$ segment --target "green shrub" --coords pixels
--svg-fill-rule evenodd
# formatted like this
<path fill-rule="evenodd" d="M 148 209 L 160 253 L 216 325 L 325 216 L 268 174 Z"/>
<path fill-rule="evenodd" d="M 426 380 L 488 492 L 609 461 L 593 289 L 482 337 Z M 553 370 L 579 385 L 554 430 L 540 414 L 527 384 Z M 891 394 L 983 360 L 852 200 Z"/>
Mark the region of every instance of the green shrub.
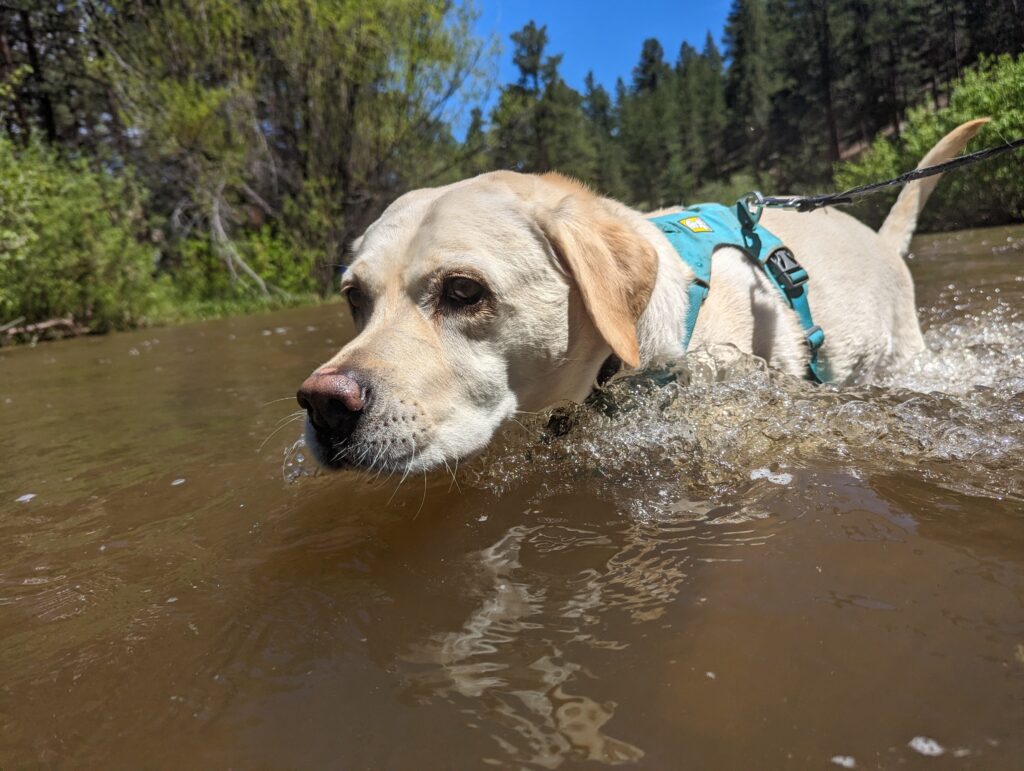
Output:
<path fill-rule="evenodd" d="M 967 72 L 954 88 L 949 106 L 939 111 L 918 108 L 910 111 L 901 139 L 896 143 L 880 136 L 860 158 L 840 166 L 836 175 L 837 188 L 844 189 L 892 177 L 915 166 L 940 138 L 958 125 L 974 118 L 991 117 L 992 121 L 970 145 L 968 152 L 1024 136 L 1024 57 L 1003 56 L 982 60 L 977 67 Z M 940 183 L 921 218 L 920 230 L 946 230 L 1007 223 L 1024 219 L 1024 154 L 1022 150 L 947 174 Z M 880 225 L 899 192 L 895 190 L 888 195 L 877 195 L 863 201 L 852 211 L 873 226 Z"/>
<path fill-rule="evenodd" d="M 84 161 L 64 162 L 37 144 L 22 150 L 0 137 L 0 325 L 23 317 L 27 323 L 68 317 L 94 331 L 131 326 L 140 321 L 153 299 L 155 249 L 137 238 L 144 228 L 140 194 L 129 175 L 91 169 Z"/>
<path fill-rule="evenodd" d="M 704 184 L 693 193 L 688 199 L 688 203 L 717 202 L 729 206 L 733 205 L 742 197 L 751 192 L 763 188 L 753 176 L 746 173 L 733 174 L 728 180 L 712 181 Z"/>
<path fill-rule="evenodd" d="M 148 312 L 145 319 L 146 324 L 160 325 L 241 315 L 340 300 L 340 295 L 326 300 L 314 293 L 284 294 L 274 293 L 267 296 L 251 293 L 237 293 L 226 296 L 209 295 L 204 297 L 184 294 L 168 274 L 163 274 L 157 279 L 158 288 L 157 299 Z"/>
<path fill-rule="evenodd" d="M 248 237 L 240 246 L 246 256 L 248 264 L 270 284 L 290 294 L 314 293 L 317 288 L 314 276 L 314 269 L 319 256 L 316 252 L 304 248 L 292 239 L 274 233 L 270 228 L 266 226 Z"/>
<path fill-rule="evenodd" d="M 204 300 L 248 301 L 260 296 L 255 284 L 243 280 L 233 281 L 222 257 L 217 253 L 209 239 L 192 237 L 175 244 L 162 271 L 162 283 L 181 299 Z M 272 294 L 309 294 L 316 290 L 313 268 L 317 258 L 316 253 L 303 249 L 286 237 L 277 234 L 267 225 L 258 231 L 242 234 L 234 241 L 233 246 L 250 267 L 273 288 Z"/>

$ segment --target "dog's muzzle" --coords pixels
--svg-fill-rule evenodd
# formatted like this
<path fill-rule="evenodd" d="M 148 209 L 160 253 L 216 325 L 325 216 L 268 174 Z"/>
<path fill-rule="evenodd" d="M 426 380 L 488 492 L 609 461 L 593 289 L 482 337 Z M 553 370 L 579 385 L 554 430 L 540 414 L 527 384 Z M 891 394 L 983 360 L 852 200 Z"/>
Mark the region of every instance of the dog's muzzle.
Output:
<path fill-rule="evenodd" d="M 306 412 L 319 440 L 327 447 L 334 447 L 347 441 L 355 430 L 369 403 L 371 392 L 364 376 L 354 371 L 340 372 L 328 372 L 318 371 L 311 375 L 302 385 L 297 393 L 297 402 Z"/>

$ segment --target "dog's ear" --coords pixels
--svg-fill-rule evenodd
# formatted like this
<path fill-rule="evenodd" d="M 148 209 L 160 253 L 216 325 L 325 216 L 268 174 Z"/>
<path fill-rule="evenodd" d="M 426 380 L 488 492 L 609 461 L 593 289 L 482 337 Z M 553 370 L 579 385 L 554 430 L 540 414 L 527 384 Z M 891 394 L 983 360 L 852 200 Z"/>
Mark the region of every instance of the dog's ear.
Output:
<path fill-rule="evenodd" d="M 641 363 L 636 324 L 647 305 L 654 287 L 657 271 L 657 255 L 652 245 L 612 213 L 604 202 L 581 186 L 574 191 L 566 185 L 566 192 L 554 207 L 539 206 L 536 220 L 558 257 L 576 283 L 588 313 L 598 331 L 613 351 L 627 366 L 635 368 Z M 560 187 L 569 180 L 560 179 Z"/>

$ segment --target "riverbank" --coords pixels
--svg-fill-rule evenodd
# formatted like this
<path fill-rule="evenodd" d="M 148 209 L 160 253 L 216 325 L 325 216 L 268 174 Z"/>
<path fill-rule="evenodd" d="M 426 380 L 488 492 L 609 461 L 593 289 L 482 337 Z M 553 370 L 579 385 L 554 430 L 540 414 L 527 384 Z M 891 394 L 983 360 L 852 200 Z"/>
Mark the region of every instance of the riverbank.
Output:
<path fill-rule="evenodd" d="M 313 293 L 278 294 L 265 297 L 256 296 L 195 299 L 175 297 L 168 294 L 153 302 L 149 311 L 136 323 L 129 325 L 128 329 L 158 328 L 231 317 L 239 317 L 294 308 L 311 307 L 340 302 L 340 297 L 336 294 L 326 297 Z M 87 335 L 104 334 L 112 329 L 95 330 L 73 317 L 67 316 L 34 323 L 26 323 L 20 319 L 0 324 L 0 349 L 23 344 L 31 345 Z M 915 248 L 928 251 L 933 243 L 945 243 L 968 239 L 981 251 L 991 248 L 1003 251 L 1024 249 L 1024 224 L 946 232 L 925 233 L 915 236 Z M 913 254 L 910 268 L 915 269 Z"/>
<path fill-rule="evenodd" d="M 154 305 L 153 310 L 128 328 L 133 329 L 157 328 L 230 317 L 245 316 L 294 308 L 311 307 L 338 302 L 338 296 L 322 297 L 314 293 L 261 297 L 204 299 L 167 299 Z M 89 335 L 102 335 L 114 330 L 96 330 L 70 316 L 29 323 L 22 317 L 0 324 L 0 348 L 22 345 L 33 346 L 41 342 L 50 342 Z"/>

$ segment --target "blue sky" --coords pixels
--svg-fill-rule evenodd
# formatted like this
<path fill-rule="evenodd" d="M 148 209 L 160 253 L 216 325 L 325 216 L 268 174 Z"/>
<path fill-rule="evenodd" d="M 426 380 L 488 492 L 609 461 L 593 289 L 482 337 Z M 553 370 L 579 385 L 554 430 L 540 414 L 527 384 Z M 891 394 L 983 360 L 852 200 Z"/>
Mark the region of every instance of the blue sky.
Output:
<path fill-rule="evenodd" d="M 475 27 L 480 36 L 495 35 L 502 47 L 498 76 L 500 85 L 515 80 L 519 75 L 512 62 L 512 47 L 509 34 L 519 29 L 532 19 L 539 25 L 547 25 L 549 38 L 548 53 L 563 53 L 561 73 L 570 86 L 582 91 L 584 76 L 592 69 L 598 81 L 611 91 L 617 77 L 622 76 L 628 83 L 646 37 L 655 37 L 663 44 L 668 61 L 675 62 L 681 42 L 685 40 L 701 49 L 709 29 L 721 45 L 721 35 L 731 0 L 709 0 L 705 2 L 689 2 L 685 0 L 590 0 L 476 0 L 481 14 Z M 494 105 L 494 97 L 485 104 L 485 111 Z"/>

